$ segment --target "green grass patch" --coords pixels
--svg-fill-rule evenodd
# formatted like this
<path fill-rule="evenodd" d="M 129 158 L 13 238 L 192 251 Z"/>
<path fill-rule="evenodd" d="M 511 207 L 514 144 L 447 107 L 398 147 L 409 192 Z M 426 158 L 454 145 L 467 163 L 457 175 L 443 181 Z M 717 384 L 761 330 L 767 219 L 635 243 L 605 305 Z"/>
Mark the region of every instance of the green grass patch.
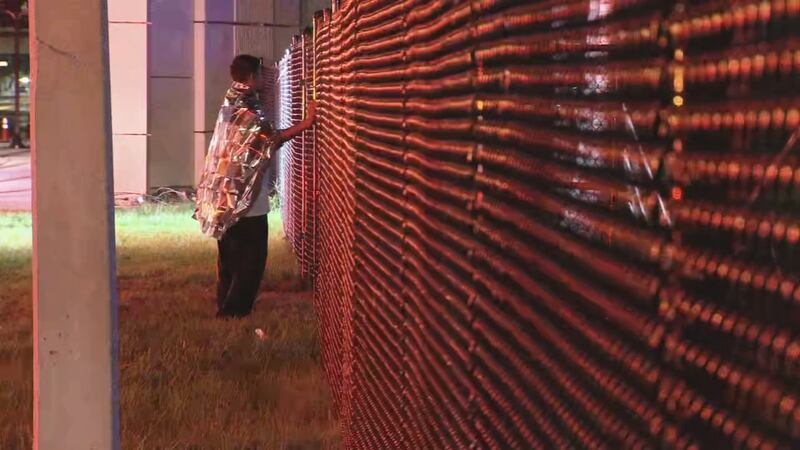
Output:
<path fill-rule="evenodd" d="M 320 370 L 318 337 L 309 293 L 302 291 L 297 265 L 283 236 L 279 214 L 270 215 L 270 252 L 264 285 L 253 316 L 240 321 L 221 321 L 214 319 L 215 241 L 202 236 L 187 206 L 147 206 L 133 210 L 120 210 L 116 214 L 120 308 L 120 346 L 122 446 L 127 449 L 322 449 L 339 447 L 338 427 L 332 414 L 329 394 Z M 28 214 L 0 214 L 0 421 L 0 449 L 22 449 L 31 448 L 31 220 Z M 264 330 L 267 336 L 263 341 L 255 336 L 257 327 Z"/>

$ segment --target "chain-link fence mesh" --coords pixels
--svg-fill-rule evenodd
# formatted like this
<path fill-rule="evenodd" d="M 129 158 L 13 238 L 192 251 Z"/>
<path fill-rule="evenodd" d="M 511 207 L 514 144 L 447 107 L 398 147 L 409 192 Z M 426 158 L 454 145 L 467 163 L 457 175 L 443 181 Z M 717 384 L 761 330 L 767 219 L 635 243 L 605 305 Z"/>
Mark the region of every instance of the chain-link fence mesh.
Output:
<path fill-rule="evenodd" d="M 286 230 L 306 272 L 313 277 L 325 368 L 341 419 L 347 448 L 376 449 L 494 448 L 800 448 L 800 406 L 798 400 L 800 293 L 798 282 L 800 179 L 796 143 L 800 112 L 800 2 L 795 0 L 723 1 L 577 0 L 514 1 L 510 0 L 348 0 L 317 16 L 314 33 L 298 39 L 279 66 L 284 125 L 301 117 L 304 102 L 315 94 L 320 107 L 316 129 L 288 145 L 283 154 L 282 179 Z"/>

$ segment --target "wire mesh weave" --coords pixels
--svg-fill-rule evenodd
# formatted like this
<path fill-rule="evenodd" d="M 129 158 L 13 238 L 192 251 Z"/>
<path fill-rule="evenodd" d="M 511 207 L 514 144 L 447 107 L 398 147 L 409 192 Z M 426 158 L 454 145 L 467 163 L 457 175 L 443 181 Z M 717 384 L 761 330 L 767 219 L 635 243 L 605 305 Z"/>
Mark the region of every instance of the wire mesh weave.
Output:
<path fill-rule="evenodd" d="M 345 0 L 316 17 L 314 35 L 297 38 L 281 65 L 282 112 L 298 121 L 310 82 L 320 104 L 316 129 L 286 147 L 282 169 L 285 227 L 305 271 L 313 277 L 324 364 L 342 423 L 346 449 L 517 448 L 800 448 L 800 335 L 800 293 L 797 260 L 800 171 L 795 149 L 800 119 L 800 3 L 794 0 L 724 1 L 574 0 L 513 1 L 509 0 Z"/>

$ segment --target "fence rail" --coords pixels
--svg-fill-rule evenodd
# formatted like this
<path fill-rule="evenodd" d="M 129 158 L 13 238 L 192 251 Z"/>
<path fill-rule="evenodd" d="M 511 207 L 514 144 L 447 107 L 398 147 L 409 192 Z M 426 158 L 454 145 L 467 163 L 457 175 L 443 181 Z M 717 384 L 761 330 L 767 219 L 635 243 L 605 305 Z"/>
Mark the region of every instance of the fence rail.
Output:
<path fill-rule="evenodd" d="M 800 179 L 796 143 L 800 118 L 800 1 L 504 0 L 344 0 L 317 16 L 313 33 L 297 38 L 280 64 L 281 124 L 301 118 L 304 102 L 316 95 L 320 112 L 315 130 L 287 145 L 280 158 L 285 227 L 305 273 L 313 278 L 323 362 L 341 419 L 346 449 L 519 448 L 800 448 L 800 293 L 798 262 Z"/>

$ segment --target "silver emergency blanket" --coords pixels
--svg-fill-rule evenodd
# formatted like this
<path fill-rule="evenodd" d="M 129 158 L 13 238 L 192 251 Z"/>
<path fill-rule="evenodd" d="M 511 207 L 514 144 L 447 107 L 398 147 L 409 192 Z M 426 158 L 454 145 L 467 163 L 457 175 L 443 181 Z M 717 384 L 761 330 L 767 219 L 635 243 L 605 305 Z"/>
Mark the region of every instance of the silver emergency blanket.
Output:
<path fill-rule="evenodd" d="M 219 239 L 233 225 L 247 213 L 258 194 L 273 152 L 280 142 L 265 117 L 264 110 L 255 91 L 246 85 L 235 82 L 228 91 L 218 117 L 213 136 L 206 157 L 204 170 L 197 188 L 197 195 L 195 217 L 200 223 L 204 234 Z"/>

